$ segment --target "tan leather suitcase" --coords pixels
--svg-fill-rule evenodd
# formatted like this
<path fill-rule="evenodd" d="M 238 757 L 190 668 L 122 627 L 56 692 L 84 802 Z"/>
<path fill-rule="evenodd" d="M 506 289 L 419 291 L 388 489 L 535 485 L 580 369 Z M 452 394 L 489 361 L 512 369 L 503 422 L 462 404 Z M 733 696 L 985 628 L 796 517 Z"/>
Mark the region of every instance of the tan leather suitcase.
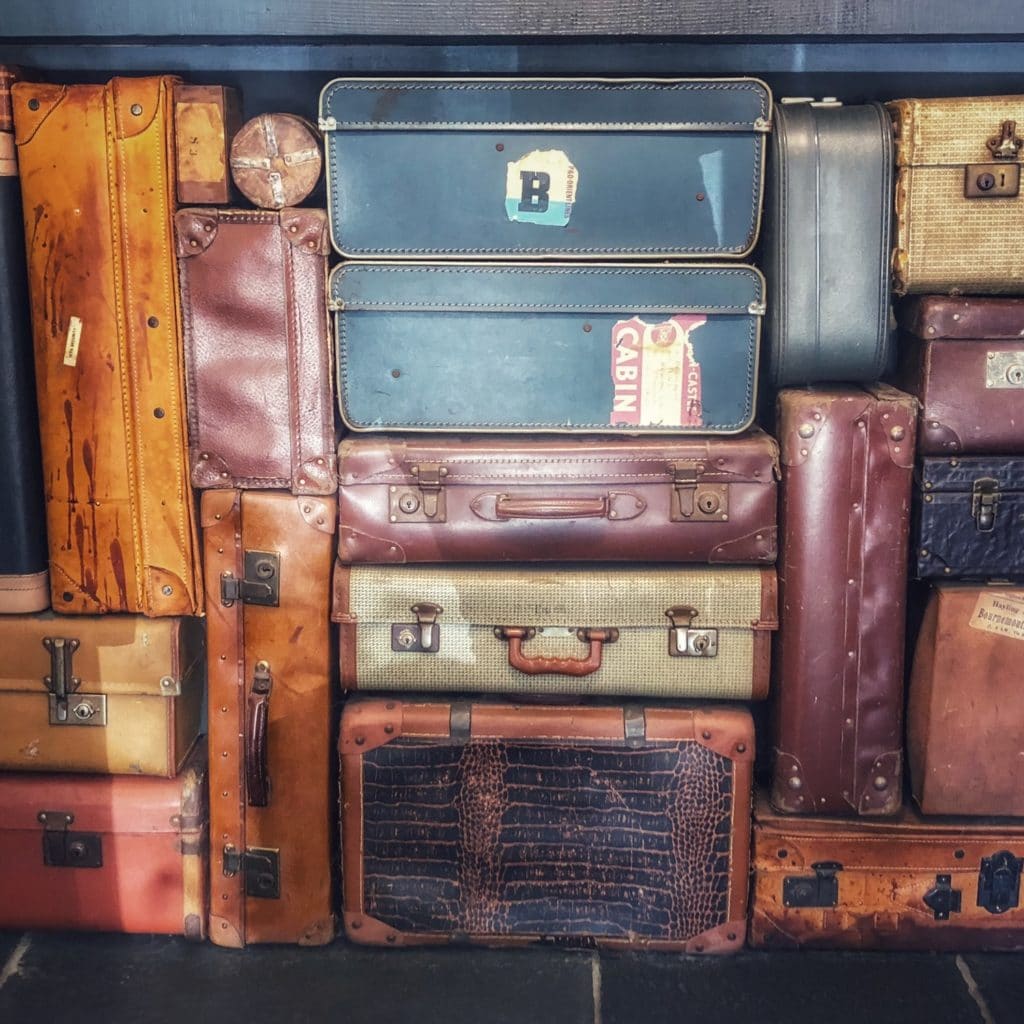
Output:
<path fill-rule="evenodd" d="M 725 954 L 743 945 L 747 896 L 753 725 L 747 710 L 718 708 L 517 706 L 509 704 L 353 700 L 345 705 L 341 730 L 342 820 L 345 930 L 354 942 L 388 946 L 457 942 L 509 945 L 542 940 L 604 946 Z"/>
<path fill-rule="evenodd" d="M 194 507 L 188 477 L 181 328 L 172 220 L 175 186 L 172 128 L 174 77 L 157 78 L 115 79 L 106 85 L 71 86 L 18 83 L 13 88 L 15 130 L 25 218 L 49 541 L 52 606 L 61 613 L 139 612 L 157 617 L 200 613 L 203 605 Z"/>
<path fill-rule="evenodd" d="M 197 618 L 147 619 L 141 616 L 61 617 L 49 614 L 0 617 L 0 770 L 176 776 L 199 735 L 205 668 L 204 624 Z"/>
<path fill-rule="evenodd" d="M 757 948 L 778 949 L 804 947 L 834 949 L 950 951 L 1024 950 L 1024 909 L 1020 904 L 1020 877 L 1024 856 L 1024 822 L 1003 818 L 979 822 L 966 819 L 921 817 L 909 805 L 894 819 L 797 818 L 777 815 L 762 798 L 755 806 L 753 837 L 753 888 L 749 942 Z"/>
<path fill-rule="evenodd" d="M 208 608 L 209 742 L 211 755 L 211 940 L 218 945 L 239 947 L 259 941 L 320 945 L 334 938 L 332 891 L 332 825 L 337 798 L 331 771 L 333 741 L 329 593 L 336 515 L 336 500 L 257 491 L 211 490 L 203 493 L 201 511 L 206 557 L 206 579 L 211 597 Z"/>

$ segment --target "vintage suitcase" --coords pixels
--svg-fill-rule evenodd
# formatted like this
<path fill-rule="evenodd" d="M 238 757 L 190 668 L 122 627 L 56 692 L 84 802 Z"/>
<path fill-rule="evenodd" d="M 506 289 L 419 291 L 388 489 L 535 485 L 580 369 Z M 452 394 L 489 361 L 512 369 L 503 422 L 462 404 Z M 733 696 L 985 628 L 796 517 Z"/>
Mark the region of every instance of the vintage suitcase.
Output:
<path fill-rule="evenodd" d="M 1021 692 L 1021 643 L 1024 639 L 1024 590 L 1004 585 L 948 584 L 933 587 L 917 642 L 909 687 L 907 734 L 908 763 L 914 796 L 924 814 L 1024 816 L 1024 799 L 1018 767 L 1024 747 L 1024 699 Z"/>
<path fill-rule="evenodd" d="M 1024 577 L 1024 551 L 1019 526 L 1024 519 L 1024 457 L 1018 456 L 974 456 L 947 458 L 927 457 L 919 461 L 920 480 L 915 533 L 917 574 L 919 578 L 943 578 L 1014 579 Z"/>
<path fill-rule="evenodd" d="M 1003 818 L 982 822 L 945 818 L 921 818 L 909 805 L 894 819 L 793 818 L 777 815 L 760 799 L 755 806 L 750 944 L 756 947 L 778 949 L 803 947 L 874 950 L 967 951 L 1024 949 L 1024 914 L 1019 901 L 1020 872 L 1024 859 L 1024 823 Z"/>
<path fill-rule="evenodd" d="M 1017 135 L 1017 125 L 1024 127 L 1024 95 L 899 100 L 888 104 L 895 126 L 897 177 L 895 250 L 893 257 L 894 293 L 952 293 L 975 294 L 1024 292 L 1024 249 L 1018 243 L 1018 224 L 1024 204 L 1020 187 L 1022 138 Z"/>
<path fill-rule="evenodd" d="M 752 79 L 408 79 L 344 78 L 327 84 L 320 97 L 320 127 L 326 134 L 329 205 L 334 245 L 343 256 L 372 258 L 572 258 L 577 259 L 742 257 L 754 249 L 760 220 L 766 134 L 770 131 L 771 95 L 765 83 Z"/>
<path fill-rule="evenodd" d="M 326 308 L 327 232 L 325 212 L 313 209 L 289 209 L 282 212 L 191 208 L 177 211 L 176 220 L 188 394 L 189 450 L 192 484 L 197 487 L 280 488 L 303 494 L 333 494 L 337 485 L 329 322 Z"/>
<path fill-rule="evenodd" d="M 778 433 L 782 455 L 779 574 L 780 623 L 775 654 L 774 771 L 771 799 L 775 808 L 788 813 L 891 814 L 899 810 L 902 788 L 902 723 L 908 544 L 917 403 L 913 398 L 883 384 L 868 388 L 838 387 L 782 390 L 778 400 Z"/>
<path fill-rule="evenodd" d="M 38 419 L 36 410 L 31 327 L 19 180 L 12 122 L 10 88 L 15 78 L 16 70 L 0 65 L 0 364 L 4 369 L 0 379 L 0 460 L 4 473 L 4 485 L 0 493 L 0 536 L 5 541 L 0 547 L 0 614 L 37 612 L 49 606 L 46 527 Z"/>
<path fill-rule="evenodd" d="M 178 84 L 174 91 L 174 117 L 177 193 L 178 202 L 184 205 L 201 204 L 228 205 L 232 199 L 232 184 L 228 164 L 231 142 L 241 123 L 241 101 L 236 90 L 222 86 L 200 86 Z"/>
<path fill-rule="evenodd" d="M 312 194 L 319 181 L 323 164 L 320 138 L 316 128 L 304 119 L 289 114 L 267 113 L 250 120 L 238 131 L 231 145 L 230 166 L 236 186 L 255 206 L 273 210 L 281 210 L 301 204 Z"/>
<path fill-rule="evenodd" d="M 541 940 L 603 946 L 719 953 L 735 951 L 744 944 L 754 728 L 747 710 L 714 708 L 522 706 L 478 703 L 414 703 L 374 700 L 347 703 L 341 733 L 344 915 L 346 934 L 356 942 L 394 946 L 465 941 L 503 946 Z"/>
<path fill-rule="evenodd" d="M 201 505 L 207 586 L 211 595 L 207 610 L 209 741 L 211 756 L 211 887 L 210 938 L 216 945 L 238 947 L 261 941 L 322 945 L 334 937 L 332 890 L 332 824 L 337 796 L 332 779 L 334 729 L 329 632 L 329 578 L 337 511 L 335 499 L 254 491 L 212 490 L 203 492 Z"/>
<path fill-rule="evenodd" d="M 17 83 L 12 91 L 25 215 L 46 494 L 53 609 L 63 613 L 141 612 L 150 615 L 188 615 L 203 609 L 197 534 L 188 474 L 181 330 L 172 219 L 175 189 L 172 123 L 174 78 L 113 79 L 108 85 L 61 86 Z"/>
<path fill-rule="evenodd" d="M 202 620 L 194 618 L 147 619 L 141 616 L 58 617 L 50 614 L 0 617 L 0 720 L 0 770 L 134 774 L 173 777 L 182 766 L 199 733 L 205 671 L 205 646 Z"/>
<path fill-rule="evenodd" d="M 779 450 L 771 438 L 757 428 L 744 436 L 725 439 L 643 440 L 434 438 L 357 437 L 343 440 L 339 450 L 339 558 L 345 562 L 443 562 L 573 560 L 656 560 L 666 562 L 774 563 L 776 552 L 776 486 Z"/>
<path fill-rule="evenodd" d="M 725 266 L 342 264 L 331 273 L 331 303 L 336 315 L 340 407 L 343 419 L 354 430 L 592 433 L 596 432 L 735 434 L 753 422 L 764 281 L 759 271 L 746 265 Z"/>
<path fill-rule="evenodd" d="M 532 567 L 480 565 L 470 568 L 336 565 L 332 618 L 340 624 L 341 683 L 344 689 L 501 692 L 507 694 L 559 694 L 737 699 L 759 699 L 767 695 L 771 632 L 777 628 L 775 569 L 726 567 L 696 568 L 559 566 Z"/>
<path fill-rule="evenodd" d="M 902 328 L 900 386 L 919 397 L 921 405 L 917 452 L 924 455 L 989 454 L 1024 454 L 1024 299 L 1008 297 L 972 298 L 922 295 L 899 304 L 898 316 Z"/>
<path fill-rule="evenodd" d="M 889 370 L 892 345 L 890 282 L 893 151 L 891 120 L 881 103 L 845 107 L 837 101 L 783 100 L 775 109 L 766 198 L 764 268 L 769 290 L 765 337 L 770 380 L 777 386 L 832 381 L 871 382 Z"/>
<path fill-rule="evenodd" d="M 0 928 L 76 930 L 179 934 L 196 941 L 205 937 L 207 898 L 207 809 L 205 744 L 201 744 L 180 775 L 172 779 L 64 774 L 47 776 L 13 773 L 0 773 Z"/>

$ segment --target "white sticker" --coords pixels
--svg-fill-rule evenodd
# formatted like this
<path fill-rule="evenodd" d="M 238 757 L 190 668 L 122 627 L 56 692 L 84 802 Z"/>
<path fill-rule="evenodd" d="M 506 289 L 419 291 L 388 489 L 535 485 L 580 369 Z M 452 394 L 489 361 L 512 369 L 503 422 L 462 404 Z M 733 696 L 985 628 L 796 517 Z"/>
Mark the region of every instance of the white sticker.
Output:
<path fill-rule="evenodd" d="M 1011 594 L 985 592 L 979 595 L 971 618 L 968 624 L 975 629 L 1014 639 L 1024 640 L 1024 593 L 1016 591 Z"/>
<path fill-rule="evenodd" d="M 569 222 L 576 196 L 579 179 L 578 171 L 564 152 L 556 150 L 534 151 L 507 165 L 506 193 L 505 207 L 509 220 L 553 226 L 566 226 Z"/>
<path fill-rule="evenodd" d="M 75 316 L 70 316 L 63 362 L 65 366 L 75 367 L 77 361 L 78 353 L 82 330 L 82 323 L 81 319 Z"/>

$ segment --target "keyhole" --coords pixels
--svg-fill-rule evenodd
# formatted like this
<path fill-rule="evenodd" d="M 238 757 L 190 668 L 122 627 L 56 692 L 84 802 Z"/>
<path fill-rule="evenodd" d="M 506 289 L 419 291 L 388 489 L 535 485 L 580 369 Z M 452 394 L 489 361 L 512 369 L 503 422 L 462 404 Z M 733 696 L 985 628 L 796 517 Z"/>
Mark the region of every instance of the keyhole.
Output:
<path fill-rule="evenodd" d="M 720 501 L 717 495 L 713 493 L 703 493 L 698 499 L 698 507 L 702 513 L 708 514 L 716 512 L 720 506 Z"/>
<path fill-rule="evenodd" d="M 272 563 L 266 560 L 260 560 L 255 566 L 256 575 L 264 579 L 266 579 L 274 575 L 274 567 Z"/>

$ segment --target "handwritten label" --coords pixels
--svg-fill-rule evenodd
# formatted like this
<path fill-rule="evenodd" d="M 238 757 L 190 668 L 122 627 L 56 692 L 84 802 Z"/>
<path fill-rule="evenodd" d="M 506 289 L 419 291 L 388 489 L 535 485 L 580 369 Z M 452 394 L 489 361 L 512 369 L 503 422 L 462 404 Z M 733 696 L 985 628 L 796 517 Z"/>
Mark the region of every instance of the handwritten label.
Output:
<path fill-rule="evenodd" d="M 577 169 L 562 150 L 531 151 L 519 160 L 507 163 L 505 208 L 509 220 L 514 221 L 564 227 L 568 224 L 576 198 L 579 176 Z"/>
<path fill-rule="evenodd" d="M 177 171 L 179 180 L 191 183 L 219 182 L 224 179 L 226 172 L 224 147 L 225 131 L 223 115 L 219 104 L 211 102 L 182 102 L 177 104 L 175 113 L 177 141 L 178 167 Z"/>
<path fill-rule="evenodd" d="M 70 316 L 63 361 L 64 366 L 74 367 L 77 362 L 79 348 L 82 330 L 82 323 L 81 319 L 75 316 Z"/>
<path fill-rule="evenodd" d="M 1024 640 L 1024 591 L 1013 591 L 1000 593 L 994 592 L 983 592 L 979 596 L 968 625 L 975 629 L 1019 640 Z"/>

